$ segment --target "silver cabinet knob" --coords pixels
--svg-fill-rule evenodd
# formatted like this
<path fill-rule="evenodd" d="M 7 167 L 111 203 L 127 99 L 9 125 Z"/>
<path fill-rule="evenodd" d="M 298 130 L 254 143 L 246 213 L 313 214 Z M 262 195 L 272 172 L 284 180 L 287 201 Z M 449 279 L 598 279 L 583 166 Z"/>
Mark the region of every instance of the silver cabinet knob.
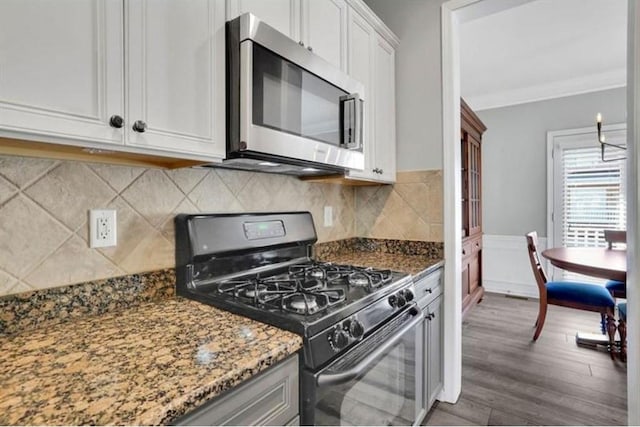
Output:
<path fill-rule="evenodd" d="M 309 46 L 306 48 L 310 51 L 313 51 L 313 48 L 310 46 Z"/>
<path fill-rule="evenodd" d="M 304 47 L 304 43 L 301 39 L 301 41 L 299 41 L 299 45 Z"/>
<path fill-rule="evenodd" d="M 139 120 L 135 121 L 132 127 L 134 131 L 141 133 L 145 132 L 147 128 L 147 124 L 143 121 L 142 120 Z"/>
<path fill-rule="evenodd" d="M 122 128 L 124 124 L 124 120 L 121 116 L 117 115 L 114 115 L 110 117 L 109 122 L 110 126 L 117 129 Z"/>

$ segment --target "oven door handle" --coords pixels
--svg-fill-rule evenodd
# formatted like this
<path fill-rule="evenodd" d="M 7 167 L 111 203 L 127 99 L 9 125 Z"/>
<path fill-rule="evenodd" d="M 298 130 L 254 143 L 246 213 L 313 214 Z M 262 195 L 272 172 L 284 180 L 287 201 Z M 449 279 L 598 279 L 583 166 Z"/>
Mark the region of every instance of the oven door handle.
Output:
<path fill-rule="evenodd" d="M 317 376 L 316 381 L 318 387 L 335 385 L 347 382 L 357 377 L 366 370 L 371 363 L 386 353 L 390 349 L 410 330 L 417 326 L 424 320 L 420 314 L 420 310 L 414 307 L 409 311 L 415 318 L 410 321 L 395 332 L 393 337 L 385 342 L 374 351 L 370 353 L 354 366 L 342 372 L 329 374 L 321 374 Z"/>

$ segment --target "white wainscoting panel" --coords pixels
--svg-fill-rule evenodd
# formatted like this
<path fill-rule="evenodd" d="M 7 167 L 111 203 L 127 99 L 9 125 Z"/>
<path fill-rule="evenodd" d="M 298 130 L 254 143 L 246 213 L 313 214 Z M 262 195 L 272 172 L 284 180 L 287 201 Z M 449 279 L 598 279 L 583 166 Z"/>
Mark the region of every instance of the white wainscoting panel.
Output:
<path fill-rule="evenodd" d="M 538 291 L 529 260 L 525 236 L 499 235 L 488 235 L 483 235 L 482 279 L 485 291 L 490 292 L 526 297 L 538 298 Z M 546 237 L 539 237 L 539 253 L 546 248 L 547 241 Z M 546 265 L 544 265 L 545 271 L 550 272 Z"/>

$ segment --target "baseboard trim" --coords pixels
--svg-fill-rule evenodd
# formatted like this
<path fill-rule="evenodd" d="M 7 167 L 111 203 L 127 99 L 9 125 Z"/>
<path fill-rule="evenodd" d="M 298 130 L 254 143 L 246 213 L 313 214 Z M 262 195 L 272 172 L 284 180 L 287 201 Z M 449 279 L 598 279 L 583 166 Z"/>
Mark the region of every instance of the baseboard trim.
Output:
<path fill-rule="evenodd" d="M 483 282 L 484 289 L 488 292 L 532 298 L 538 298 L 539 294 L 537 286 L 531 286 L 531 284 L 522 283 L 518 283 L 484 279 Z"/>

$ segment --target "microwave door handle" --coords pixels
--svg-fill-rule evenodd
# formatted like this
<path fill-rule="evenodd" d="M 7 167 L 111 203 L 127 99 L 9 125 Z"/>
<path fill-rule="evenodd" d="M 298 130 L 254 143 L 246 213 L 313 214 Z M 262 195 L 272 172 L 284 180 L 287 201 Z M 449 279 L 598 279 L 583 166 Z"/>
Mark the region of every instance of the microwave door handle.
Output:
<path fill-rule="evenodd" d="M 353 148 L 357 149 L 361 148 L 362 144 L 363 120 L 363 101 L 362 103 L 359 96 L 356 92 L 354 95 L 354 113 L 355 115 L 353 123 L 354 131 Z"/>
<path fill-rule="evenodd" d="M 340 96 L 341 114 L 340 118 L 341 122 L 342 137 L 341 146 L 348 148 L 352 147 L 357 140 L 357 129 L 359 96 L 358 93 Z"/>
<path fill-rule="evenodd" d="M 365 371 L 371 363 L 386 353 L 410 330 L 420 324 L 423 320 L 418 309 L 414 307 L 410 311 L 415 318 L 395 332 L 394 336 L 388 340 L 374 351 L 370 353 L 354 366 L 342 372 L 329 374 L 320 374 L 316 379 L 317 387 L 330 386 L 348 382 L 356 378 Z"/>

